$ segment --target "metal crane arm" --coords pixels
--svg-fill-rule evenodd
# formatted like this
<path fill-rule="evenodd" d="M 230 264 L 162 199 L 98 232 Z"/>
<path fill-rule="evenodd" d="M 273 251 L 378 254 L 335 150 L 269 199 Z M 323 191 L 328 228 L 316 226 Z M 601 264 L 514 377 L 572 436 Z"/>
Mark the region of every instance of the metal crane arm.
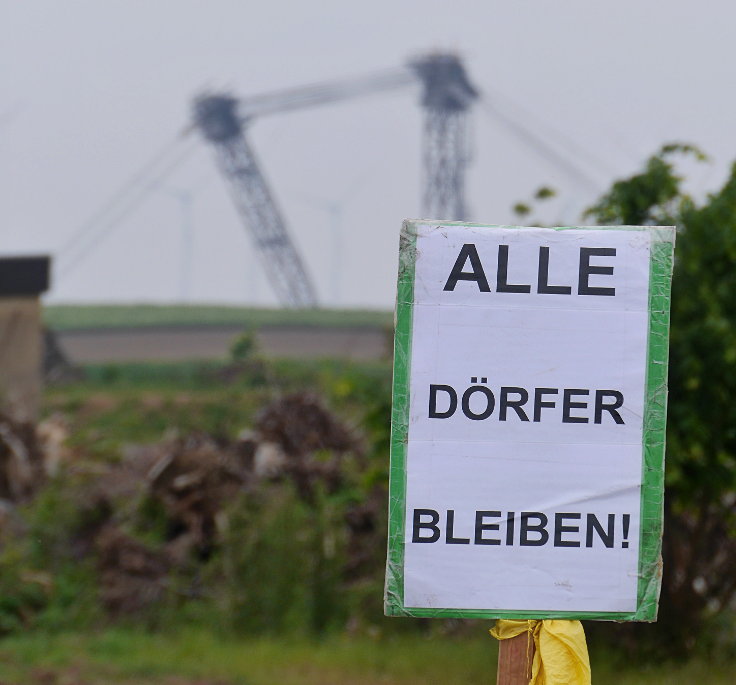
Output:
<path fill-rule="evenodd" d="M 383 72 L 355 80 L 345 80 L 260 95 L 238 100 L 228 95 L 209 95 L 198 98 L 194 105 L 195 123 L 215 148 L 219 167 L 230 185 L 236 207 L 262 258 L 267 274 L 281 302 L 287 306 L 300 308 L 317 306 L 317 298 L 314 286 L 290 237 L 284 221 L 245 136 L 245 126 L 255 117 L 334 102 L 382 91 L 403 87 L 415 81 L 416 77 L 410 70 L 403 69 Z"/>
<path fill-rule="evenodd" d="M 221 172 L 228 179 L 235 204 L 243 222 L 249 230 L 256 249 L 261 255 L 263 267 L 280 301 L 288 307 L 309 308 L 317 306 L 318 300 L 314 286 L 290 237 L 283 219 L 261 172 L 255 156 L 243 135 L 225 144 L 216 145 L 217 159 Z"/>
<path fill-rule="evenodd" d="M 345 79 L 257 95 L 239 99 L 238 113 L 241 118 L 248 120 L 266 115 L 288 112 L 299 109 L 332 103 L 403 87 L 418 82 L 417 75 L 408 69 L 403 68 L 383 71 L 357 79 Z"/>
<path fill-rule="evenodd" d="M 275 291 L 286 306 L 301 308 L 317 306 L 316 292 L 245 136 L 246 126 L 256 117 L 341 101 L 382 91 L 400 88 L 418 81 L 424 86 L 423 104 L 427 114 L 425 121 L 425 216 L 433 218 L 462 219 L 465 213 L 463 189 L 467 159 L 465 153 L 465 112 L 477 95 L 457 57 L 453 55 L 435 54 L 411 62 L 408 68 L 386 71 L 360 78 L 313 85 L 255 96 L 239 100 L 226 94 L 200 96 L 194 103 L 194 123 L 215 149 L 221 171 L 229 182 L 237 209 L 261 256 Z"/>

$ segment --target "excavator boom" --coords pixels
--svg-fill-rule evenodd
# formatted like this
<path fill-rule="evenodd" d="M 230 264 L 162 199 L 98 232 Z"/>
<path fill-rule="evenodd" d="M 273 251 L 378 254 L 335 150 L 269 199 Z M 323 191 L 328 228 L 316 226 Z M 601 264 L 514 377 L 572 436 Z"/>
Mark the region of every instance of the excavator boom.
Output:
<path fill-rule="evenodd" d="M 247 125 L 256 118 L 345 100 L 404 87 L 419 81 L 423 87 L 422 104 L 425 110 L 424 143 L 424 180 L 423 213 L 426 218 L 456 220 L 465 218 L 464 176 L 467 163 L 465 129 L 465 113 L 477 94 L 467 77 L 461 62 L 455 55 L 434 54 L 410 62 L 408 68 L 386 71 L 360 78 L 313 85 L 238 99 L 226 94 L 202 95 L 194 103 L 194 124 L 214 147 L 219 168 L 228 181 L 236 207 L 264 262 L 264 267 L 279 298 L 285 306 L 300 308 L 317 307 L 317 294 L 306 269 L 289 235 L 285 224 L 245 135 Z"/>

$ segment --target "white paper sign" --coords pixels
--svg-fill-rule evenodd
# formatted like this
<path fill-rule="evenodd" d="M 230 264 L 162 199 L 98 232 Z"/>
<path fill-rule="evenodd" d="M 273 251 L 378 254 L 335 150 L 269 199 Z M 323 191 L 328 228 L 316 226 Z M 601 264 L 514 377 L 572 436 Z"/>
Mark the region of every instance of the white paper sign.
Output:
<path fill-rule="evenodd" d="M 655 620 L 659 588 L 667 333 L 674 229 L 638 227 L 548 229 L 406 222 L 403 230 L 397 318 L 386 610 L 391 615 Z"/>

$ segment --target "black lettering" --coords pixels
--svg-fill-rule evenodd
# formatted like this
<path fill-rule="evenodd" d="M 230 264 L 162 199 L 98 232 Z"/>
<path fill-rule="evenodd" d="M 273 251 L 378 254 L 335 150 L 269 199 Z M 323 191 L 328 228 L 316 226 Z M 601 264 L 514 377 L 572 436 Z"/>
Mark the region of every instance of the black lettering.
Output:
<path fill-rule="evenodd" d="M 589 419 L 587 417 L 573 416 L 571 414 L 571 409 L 583 409 L 588 407 L 587 402 L 572 402 L 572 395 L 589 395 L 590 391 L 586 389 L 564 389 L 563 394 L 563 402 L 562 423 L 588 423 Z"/>
<path fill-rule="evenodd" d="M 470 387 L 463 393 L 462 400 L 462 410 L 465 416 L 473 420 L 483 420 L 489 417 L 493 412 L 495 405 L 495 399 L 491 390 L 485 386 L 475 385 Z M 481 412 L 477 414 L 472 411 L 470 407 L 470 399 L 475 393 L 480 393 L 484 395 L 486 399 L 486 408 Z"/>
<path fill-rule="evenodd" d="M 597 287 L 589 286 L 589 277 L 592 274 L 605 275 L 612 275 L 614 271 L 614 266 L 596 266 L 590 265 L 590 258 L 594 256 L 616 256 L 616 248 L 594 248 L 580 247 L 578 294 L 582 295 L 615 296 L 615 288 L 609 287 Z"/>
<path fill-rule="evenodd" d="M 429 407 L 429 418 L 438 418 L 442 419 L 451 417 L 455 413 L 457 406 L 457 394 L 454 388 L 448 385 L 436 384 L 430 384 Z M 449 395 L 449 408 L 445 411 L 437 411 L 437 394 L 440 390 Z"/>
<path fill-rule="evenodd" d="M 596 390 L 594 417 L 594 421 L 597 425 L 602 423 L 602 415 L 604 410 L 610 413 L 616 424 L 624 424 L 624 420 L 616 410 L 622 406 L 624 401 L 623 394 L 615 390 Z M 606 396 L 614 398 L 613 403 L 604 404 L 603 400 Z"/>
<path fill-rule="evenodd" d="M 538 282 L 537 292 L 541 294 L 561 294 L 570 295 L 572 290 L 570 286 L 548 285 L 549 271 L 549 247 L 540 246 L 539 251 Z"/>
<path fill-rule="evenodd" d="M 586 547 L 593 547 L 593 532 L 597 533 L 599 537 L 607 548 L 612 548 L 614 543 L 614 534 L 615 514 L 608 514 L 608 528 L 605 532 L 600 522 L 594 514 L 587 513 L 586 540 Z"/>
<path fill-rule="evenodd" d="M 565 540 L 561 539 L 564 533 L 578 533 L 580 529 L 578 525 L 564 525 L 565 519 L 579 520 L 581 517 L 581 513 L 555 513 L 554 547 L 580 547 L 580 541 Z"/>
<path fill-rule="evenodd" d="M 490 288 L 475 245 L 473 244 L 464 244 L 461 249 L 443 290 L 446 291 L 454 291 L 458 281 L 469 281 L 478 283 L 479 292 L 490 292 Z M 465 264 L 469 259 L 472 272 L 467 272 L 463 271 Z"/>
<path fill-rule="evenodd" d="M 544 513 L 540 512 L 521 512 L 520 539 L 520 546 L 543 546 L 549 541 L 549 534 L 546 529 L 548 518 Z M 539 537 L 535 539 L 529 539 L 529 532 L 537 533 Z M 530 518 L 536 518 L 539 522 L 533 525 L 529 523 Z"/>
<path fill-rule="evenodd" d="M 470 544 L 470 538 L 458 538 L 454 537 L 454 510 L 447 510 L 446 544 Z"/>
<path fill-rule="evenodd" d="M 497 281 L 496 288 L 497 292 L 520 293 L 531 293 L 531 285 L 512 284 L 508 284 L 507 280 L 508 276 L 508 259 L 509 245 L 499 245 L 498 255 Z"/>
<path fill-rule="evenodd" d="M 499 421 L 506 421 L 507 409 L 513 408 L 520 420 L 528 422 L 529 418 L 522 407 L 528 400 L 528 393 L 526 389 L 518 387 L 500 387 Z M 519 400 L 509 400 L 509 394 L 519 394 Z"/>
<path fill-rule="evenodd" d="M 440 538 L 440 530 L 437 525 L 441 516 L 437 511 L 429 509 L 414 509 L 413 516 L 413 522 L 412 543 L 434 543 Z M 423 529 L 432 531 L 430 535 L 422 537 L 419 532 Z M 422 521 L 422 517 L 428 516 L 432 519 L 428 522 Z"/>
<path fill-rule="evenodd" d="M 623 539 L 622 544 L 622 548 L 629 548 L 629 543 L 628 539 L 630 522 L 630 514 L 623 514 L 622 517 Z"/>
<path fill-rule="evenodd" d="M 553 408 L 556 406 L 554 401 L 548 402 L 542 400 L 543 395 L 550 394 L 558 394 L 558 390 L 550 388 L 535 388 L 534 413 L 534 422 L 539 422 L 541 418 L 541 412 L 542 408 Z"/>
<path fill-rule="evenodd" d="M 515 526 L 515 512 L 507 512 L 506 533 L 506 546 L 512 546 L 513 542 Z"/>
<path fill-rule="evenodd" d="M 482 537 L 485 530 L 495 531 L 499 530 L 499 523 L 485 523 L 484 518 L 500 518 L 502 512 L 498 511 L 476 511 L 475 520 L 475 529 L 474 544 L 479 545 L 500 545 L 501 541 L 498 539 Z"/>

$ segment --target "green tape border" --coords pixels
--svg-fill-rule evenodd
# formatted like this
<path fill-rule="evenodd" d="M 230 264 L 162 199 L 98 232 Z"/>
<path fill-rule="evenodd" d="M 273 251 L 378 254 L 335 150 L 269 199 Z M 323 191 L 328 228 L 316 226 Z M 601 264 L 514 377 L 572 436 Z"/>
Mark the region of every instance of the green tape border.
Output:
<path fill-rule="evenodd" d="M 642 482 L 641 497 L 638 602 L 637 612 L 631 620 L 646 621 L 656 621 L 661 586 L 662 564 L 661 554 L 663 523 L 664 489 L 664 474 L 666 435 L 667 386 L 669 351 L 669 334 L 671 281 L 674 259 L 675 228 L 651 228 L 648 349 L 646 395 L 643 426 Z"/>
<path fill-rule="evenodd" d="M 408 442 L 410 398 L 410 378 L 417 234 L 414 222 L 404 221 L 400 237 L 399 264 L 396 310 L 392 399 L 389 487 L 389 522 L 388 547 L 384 601 L 385 615 L 406 615 L 404 604 L 404 554 L 406 483 L 406 461 Z"/>
<path fill-rule="evenodd" d="M 650 278 L 648 300 L 649 311 L 643 431 L 642 483 L 640 503 L 640 537 L 637 609 L 633 612 L 571 612 L 444 609 L 404 607 L 404 551 L 406 474 L 410 397 L 410 379 L 417 231 L 418 225 L 524 229 L 537 227 L 502 226 L 473 223 L 406 220 L 401 233 L 395 333 L 391 449 L 389 488 L 389 532 L 384 607 L 386 616 L 405 616 L 421 618 L 512 619 L 562 619 L 628 621 L 656 621 L 662 574 L 661 543 L 663 523 L 664 464 L 665 448 L 671 276 L 674 259 L 675 227 L 607 226 L 553 227 L 553 230 L 616 230 L 645 231 L 650 233 Z"/>

